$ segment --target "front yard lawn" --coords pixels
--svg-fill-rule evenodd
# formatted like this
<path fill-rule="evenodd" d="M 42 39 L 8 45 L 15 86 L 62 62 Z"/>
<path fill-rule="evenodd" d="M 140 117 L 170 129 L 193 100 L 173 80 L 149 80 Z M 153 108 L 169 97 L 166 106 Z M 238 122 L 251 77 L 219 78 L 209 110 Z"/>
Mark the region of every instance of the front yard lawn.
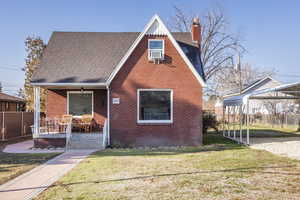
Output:
<path fill-rule="evenodd" d="M 0 144 L 0 181 L 0 185 L 24 173 L 30 170 L 40 164 L 45 162 L 50 159 L 58 155 L 59 153 L 28 154 L 19 154 L 7 153 L 1 152 L 1 148 L 2 150 L 4 148 L 4 144 Z"/>
<path fill-rule="evenodd" d="M 277 156 L 265 151 L 251 149 L 234 143 L 216 134 L 209 134 L 204 137 L 205 144 L 200 147 L 191 147 L 171 149 L 150 149 L 146 150 L 136 149 L 108 149 L 104 151 L 95 153 L 82 162 L 53 186 L 49 188 L 37 197 L 37 199 L 155 199 L 248 199 L 300 199 L 300 162 L 292 159 Z"/>

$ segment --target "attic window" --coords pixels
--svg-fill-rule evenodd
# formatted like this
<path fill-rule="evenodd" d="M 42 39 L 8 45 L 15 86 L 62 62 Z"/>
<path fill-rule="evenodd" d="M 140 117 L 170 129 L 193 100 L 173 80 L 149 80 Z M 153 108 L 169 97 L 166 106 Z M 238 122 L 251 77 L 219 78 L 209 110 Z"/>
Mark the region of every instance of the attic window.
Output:
<path fill-rule="evenodd" d="M 164 40 L 158 39 L 149 39 L 148 42 L 148 56 L 149 60 L 162 59 L 163 59 L 164 55 Z"/>

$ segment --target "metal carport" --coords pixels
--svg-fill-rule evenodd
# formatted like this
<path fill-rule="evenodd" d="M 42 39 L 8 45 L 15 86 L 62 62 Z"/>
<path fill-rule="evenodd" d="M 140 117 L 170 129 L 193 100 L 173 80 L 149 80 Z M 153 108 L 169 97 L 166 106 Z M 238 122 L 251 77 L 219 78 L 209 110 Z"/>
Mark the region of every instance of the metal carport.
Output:
<path fill-rule="evenodd" d="M 273 88 L 263 89 L 264 90 L 255 91 L 244 94 L 228 97 L 223 100 L 223 136 L 241 143 L 248 145 L 250 144 L 249 125 L 249 103 L 251 99 L 263 100 L 294 99 L 300 99 L 300 82 L 295 82 L 297 83 L 285 84 Z M 244 141 L 243 133 L 244 134 L 243 126 L 247 127 L 246 128 L 246 141 Z M 239 137 L 237 137 L 237 133 L 239 133 Z M 225 122 L 227 117 L 227 123 Z M 243 119 L 243 114 L 245 118 Z M 229 123 L 232 122 L 232 125 Z"/>

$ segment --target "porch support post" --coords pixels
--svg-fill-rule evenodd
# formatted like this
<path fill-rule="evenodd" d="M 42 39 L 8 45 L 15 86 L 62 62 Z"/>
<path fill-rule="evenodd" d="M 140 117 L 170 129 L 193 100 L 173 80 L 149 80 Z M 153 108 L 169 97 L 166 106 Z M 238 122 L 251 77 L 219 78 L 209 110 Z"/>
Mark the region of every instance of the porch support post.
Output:
<path fill-rule="evenodd" d="M 40 128 L 40 87 L 34 87 L 34 134 L 39 134 Z"/>

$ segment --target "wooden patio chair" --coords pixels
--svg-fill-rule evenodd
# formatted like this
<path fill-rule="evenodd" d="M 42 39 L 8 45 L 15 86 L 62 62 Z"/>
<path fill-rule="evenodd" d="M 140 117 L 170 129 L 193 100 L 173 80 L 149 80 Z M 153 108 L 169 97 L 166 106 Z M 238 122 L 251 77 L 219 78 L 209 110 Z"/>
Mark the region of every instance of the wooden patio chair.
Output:
<path fill-rule="evenodd" d="M 65 131 L 65 128 L 66 130 L 68 124 L 72 122 L 73 116 L 71 115 L 62 115 L 62 117 L 58 123 L 59 125 L 59 131 Z"/>
<path fill-rule="evenodd" d="M 91 130 L 91 123 L 93 119 L 93 116 L 89 114 L 85 114 L 83 115 L 82 116 L 81 121 L 82 129 L 86 132 L 92 131 Z"/>

